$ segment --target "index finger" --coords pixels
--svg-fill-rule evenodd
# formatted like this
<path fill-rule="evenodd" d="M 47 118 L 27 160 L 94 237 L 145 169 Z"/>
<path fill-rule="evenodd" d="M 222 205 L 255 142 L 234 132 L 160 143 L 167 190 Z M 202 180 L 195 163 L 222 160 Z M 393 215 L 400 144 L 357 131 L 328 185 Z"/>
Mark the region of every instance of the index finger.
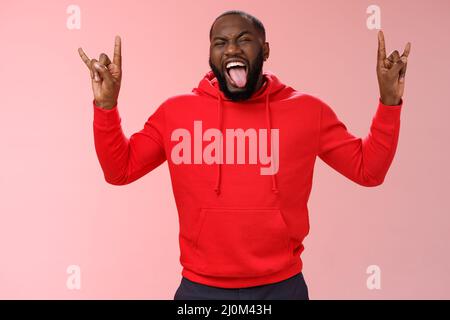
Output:
<path fill-rule="evenodd" d="M 113 59 L 113 63 L 117 65 L 120 69 L 121 67 L 121 40 L 120 36 L 116 35 L 115 38 L 114 54 Z"/>
<path fill-rule="evenodd" d="M 379 30 L 378 35 L 378 62 L 380 66 L 381 66 L 383 62 L 386 58 L 386 52 L 384 36 L 382 30 Z"/>
<path fill-rule="evenodd" d="M 411 47 L 411 43 L 409 41 L 406 45 L 403 53 L 402 56 L 403 58 L 403 56 L 408 57 L 408 56 L 410 52 Z"/>
<path fill-rule="evenodd" d="M 81 58 L 88 68 L 90 69 L 90 60 L 87 55 L 86 55 L 81 47 L 77 49 L 79 50 L 78 51 Z"/>

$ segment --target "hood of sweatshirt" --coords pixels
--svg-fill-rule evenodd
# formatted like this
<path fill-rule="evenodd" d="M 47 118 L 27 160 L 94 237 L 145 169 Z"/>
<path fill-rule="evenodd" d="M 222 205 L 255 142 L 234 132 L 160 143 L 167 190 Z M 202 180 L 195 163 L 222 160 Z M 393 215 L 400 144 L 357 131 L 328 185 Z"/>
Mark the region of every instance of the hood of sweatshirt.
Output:
<path fill-rule="evenodd" d="M 263 71 L 263 84 L 258 90 L 254 92 L 250 98 L 237 102 L 243 105 L 265 101 L 265 109 L 266 115 L 265 119 L 269 142 L 268 147 L 268 151 L 273 162 L 272 154 L 271 152 L 273 143 L 271 133 L 271 116 L 270 103 L 275 100 L 282 99 L 291 94 L 294 90 L 284 84 L 270 71 Z M 217 79 L 212 71 L 208 71 L 199 83 L 198 87 L 193 89 L 192 92 L 210 97 L 212 99 L 217 100 L 217 128 L 221 131 L 223 130 L 222 123 L 223 105 L 223 101 L 232 101 L 231 99 L 227 98 L 221 90 Z M 222 172 L 221 167 L 221 163 L 218 162 L 215 189 L 216 194 L 219 195 L 221 188 L 221 178 Z M 278 190 L 276 178 L 276 173 L 271 175 L 272 183 L 272 192 L 276 194 L 279 192 Z"/>

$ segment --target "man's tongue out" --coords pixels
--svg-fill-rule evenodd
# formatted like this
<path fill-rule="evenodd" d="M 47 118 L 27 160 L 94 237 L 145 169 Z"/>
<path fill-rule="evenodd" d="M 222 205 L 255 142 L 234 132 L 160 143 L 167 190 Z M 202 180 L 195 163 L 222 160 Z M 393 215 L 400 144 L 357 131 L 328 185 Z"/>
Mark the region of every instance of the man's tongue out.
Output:
<path fill-rule="evenodd" d="M 234 67 L 229 70 L 229 74 L 232 80 L 233 80 L 237 87 L 243 88 L 246 84 L 247 78 L 246 68 L 240 67 Z"/>

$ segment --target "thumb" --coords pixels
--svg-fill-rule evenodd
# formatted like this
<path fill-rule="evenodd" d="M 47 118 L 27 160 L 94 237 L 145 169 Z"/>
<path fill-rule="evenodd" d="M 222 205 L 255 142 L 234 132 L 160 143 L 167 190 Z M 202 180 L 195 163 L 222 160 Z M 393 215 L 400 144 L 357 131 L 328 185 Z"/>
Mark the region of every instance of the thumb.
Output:
<path fill-rule="evenodd" d="M 403 57 L 395 63 L 394 64 L 390 70 L 390 72 L 394 75 L 399 75 L 400 72 L 404 67 L 407 61 L 405 57 Z"/>
<path fill-rule="evenodd" d="M 108 69 L 105 65 L 101 64 L 98 62 L 94 62 L 93 67 L 98 71 L 101 76 L 107 83 L 111 84 L 113 83 L 113 79 Z"/>

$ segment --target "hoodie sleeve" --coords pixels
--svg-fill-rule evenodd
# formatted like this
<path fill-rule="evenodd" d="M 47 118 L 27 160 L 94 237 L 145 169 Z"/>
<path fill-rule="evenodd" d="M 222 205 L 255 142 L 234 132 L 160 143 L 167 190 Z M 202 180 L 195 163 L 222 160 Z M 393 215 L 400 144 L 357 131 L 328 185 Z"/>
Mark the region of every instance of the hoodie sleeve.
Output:
<path fill-rule="evenodd" d="M 94 114 L 93 127 L 95 148 L 97 156 L 104 174 L 104 177 L 107 182 L 114 185 L 126 185 L 138 179 L 153 170 L 166 160 L 163 138 L 164 122 L 164 111 L 162 105 L 149 117 L 145 124 L 143 129 L 131 135 L 129 139 L 125 136 L 122 130 L 120 117 L 117 105 L 113 108 L 108 110 L 95 105 L 95 99 L 93 102 Z"/>
<path fill-rule="evenodd" d="M 338 118 L 331 108 L 325 103 L 321 102 L 320 132 L 319 139 L 318 155 L 322 160 L 337 171 L 351 180 L 363 186 L 371 187 L 382 184 L 393 159 L 397 147 L 400 125 L 400 116 L 403 100 L 401 100 L 399 105 L 394 106 L 384 105 L 379 98 L 378 103 L 378 107 L 372 121 L 369 134 L 364 138 L 359 138 L 352 135 Z"/>

